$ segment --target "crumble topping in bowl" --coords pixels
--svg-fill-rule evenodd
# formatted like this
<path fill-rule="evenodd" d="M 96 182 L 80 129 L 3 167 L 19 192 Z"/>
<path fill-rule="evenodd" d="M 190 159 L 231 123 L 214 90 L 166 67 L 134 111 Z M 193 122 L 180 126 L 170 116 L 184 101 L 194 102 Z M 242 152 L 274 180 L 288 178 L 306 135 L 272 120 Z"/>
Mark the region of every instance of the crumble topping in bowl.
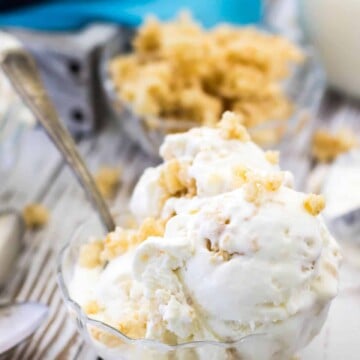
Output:
<path fill-rule="evenodd" d="M 297 47 L 284 38 L 253 28 L 239 28 L 226 25 L 221 25 L 209 30 L 204 29 L 188 16 L 181 16 L 177 19 L 169 22 L 160 22 L 153 18 L 148 19 L 140 28 L 133 42 L 133 52 L 129 54 L 122 54 L 112 59 L 109 68 L 110 75 L 120 99 L 130 104 L 133 110 L 144 118 L 150 129 L 157 125 L 151 119 L 158 118 L 162 122 L 194 122 L 200 125 L 215 126 L 223 112 L 229 110 L 241 115 L 243 125 L 250 129 L 272 120 L 287 120 L 292 113 L 293 106 L 282 90 L 282 81 L 290 75 L 290 66 L 303 61 L 303 56 Z M 266 140 L 279 136 L 278 129 L 266 129 Z M 257 137 L 260 142 L 264 137 L 264 128 Z"/>

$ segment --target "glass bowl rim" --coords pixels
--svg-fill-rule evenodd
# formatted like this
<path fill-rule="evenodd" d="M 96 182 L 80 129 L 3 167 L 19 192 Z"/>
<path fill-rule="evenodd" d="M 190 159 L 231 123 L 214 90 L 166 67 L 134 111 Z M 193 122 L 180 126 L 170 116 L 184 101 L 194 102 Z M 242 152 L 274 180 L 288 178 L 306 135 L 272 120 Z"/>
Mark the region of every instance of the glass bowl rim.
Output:
<path fill-rule="evenodd" d="M 140 338 L 132 338 L 115 328 L 101 321 L 93 319 L 86 314 L 78 303 L 71 298 L 68 289 L 64 275 L 63 266 L 67 251 L 69 251 L 75 241 L 80 235 L 86 224 L 90 223 L 89 219 L 82 222 L 72 233 L 69 240 L 61 247 L 56 260 L 56 272 L 57 282 L 64 302 L 69 313 L 69 308 L 74 311 L 83 326 L 88 324 L 101 329 L 109 333 L 129 345 L 143 345 L 159 349 L 161 348 L 165 351 L 173 351 L 186 348 L 192 348 L 209 345 L 227 349 L 243 343 L 250 339 L 267 336 L 265 333 L 255 333 L 243 336 L 238 339 L 229 341 L 207 340 L 200 340 L 185 342 L 173 345 L 167 344 L 159 340 Z"/>

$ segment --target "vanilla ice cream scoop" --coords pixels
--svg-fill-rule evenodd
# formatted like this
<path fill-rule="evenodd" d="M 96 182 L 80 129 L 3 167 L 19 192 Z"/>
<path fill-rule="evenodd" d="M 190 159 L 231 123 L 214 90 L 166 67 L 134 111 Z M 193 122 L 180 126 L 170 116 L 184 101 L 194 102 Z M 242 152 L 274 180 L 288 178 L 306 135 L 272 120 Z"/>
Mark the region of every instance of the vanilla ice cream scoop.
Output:
<path fill-rule="evenodd" d="M 150 168 L 146 170 L 140 179 L 134 191 L 130 205 L 132 211 L 140 221 L 149 216 L 156 217 L 161 215 L 168 201 L 183 195 L 203 197 L 211 196 L 229 191 L 239 187 L 243 182 L 242 174 L 246 169 L 262 174 L 280 171 L 278 164 L 278 153 L 274 151 L 264 151 L 251 140 L 245 129 L 239 124 L 241 117 L 226 111 L 217 128 L 195 128 L 185 133 L 168 135 L 160 149 L 160 154 L 164 160 L 164 163 L 155 168 Z M 284 172 L 284 182 L 292 186 L 292 175 L 288 172 Z M 167 217 L 169 211 L 163 216 Z"/>
<path fill-rule="evenodd" d="M 328 231 L 320 214 L 325 204 L 322 196 L 297 192 L 290 187 L 291 176 L 281 171 L 276 163 L 277 154 L 264 152 L 250 141 L 248 135 L 235 116 L 227 112 L 217 128 L 194 129 L 185 134 L 168 136 L 161 150 L 164 164 L 145 172 L 133 195 L 132 210 L 142 223 L 137 230 L 118 228 L 101 240 L 92 241 L 82 246 L 70 289 L 70 295 L 90 317 L 110 325 L 132 339 L 149 339 L 170 345 L 207 341 L 224 344 L 242 344 L 240 346 L 194 349 L 182 356 L 172 353 L 155 354 L 151 359 L 178 359 L 211 360 L 234 359 L 257 360 L 287 360 L 300 349 L 307 345 L 320 330 L 325 320 L 331 300 L 337 295 L 340 252 L 337 244 Z M 138 353 L 122 357 L 123 343 L 98 331 L 91 336 L 106 347 L 120 350 L 114 359 L 150 358 Z M 250 334 L 251 342 L 238 342 Z"/>

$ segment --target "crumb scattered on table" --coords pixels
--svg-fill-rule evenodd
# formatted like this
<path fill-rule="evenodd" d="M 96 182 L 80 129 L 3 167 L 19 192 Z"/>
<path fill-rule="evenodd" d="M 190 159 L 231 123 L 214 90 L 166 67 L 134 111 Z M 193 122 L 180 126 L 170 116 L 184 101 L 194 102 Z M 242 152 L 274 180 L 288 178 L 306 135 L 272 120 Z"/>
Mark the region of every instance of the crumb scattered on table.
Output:
<path fill-rule="evenodd" d="M 37 229 L 41 228 L 47 224 L 49 220 L 49 212 L 43 205 L 36 203 L 31 203 L 24 207 L 23 212 L 23 218 L 25 222 L 26 227 L 30 229 Z"/>
<path fill-rule="evenodd" d="M 113 167 L 103 166 L 96 172 L 95 177 L 95 181 L 98 188 L 100 192 L 105 198 L 110 199 L 114 197 L 120 183 L 121 173 L 121 169 Z"/>
<path fill-rule="evenodd" d="M 304 201 L 303 205 L 304 205 L 305 210 L 310 214 L 314 216 L 315 216 L 319 215 L 321 211 L 325 208 L 325 200 L 323 196 L 321 195 L 313 194 L 309 194 Z"/>
<path fill-rule="evenodd" d="M 318 161 L 323 162 L 329 162 L 334 160 L 337 156 L 354 148 L 359 145 L 359 141 L 352 131 L 348 129 L 341 129 L 335 133 L 322 129 L 318 129 L 315 133 L 313 137 L 312 150 L 312 154 L 314 158 Z"/>

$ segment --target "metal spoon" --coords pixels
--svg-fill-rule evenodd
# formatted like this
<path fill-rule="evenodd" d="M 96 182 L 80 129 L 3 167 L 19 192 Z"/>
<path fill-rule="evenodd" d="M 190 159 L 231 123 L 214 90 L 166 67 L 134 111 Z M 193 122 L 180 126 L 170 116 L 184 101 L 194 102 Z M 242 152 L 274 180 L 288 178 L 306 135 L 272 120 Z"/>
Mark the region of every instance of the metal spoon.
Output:
<path fill-rule="evenodd" d="M 98 190 L 92 176 L 77 150 L 74 142 L 70 134 L 62 124 L 54 107 L 46 92 L 33 59 L 20 44 L 7 34 L 1 34 L 2 40 L 0 58 L 0 66 L 3 70 L 20 96 L 43 127 L 53 142 L 57 147 L 83 187 L 108 231 L 114 230 L 115 226 L 114 221 L 106 204 Z"/>
<path fill-rule="evenodd" d="M 5 302 L 7 303 L 0 303 L 0 355 L 5 354 L 6 353 L 17 345 L 29 338 L 45 319 L 48 313 L 48 307 L 39 303 L 31 302 L 11 303 Z M 12 326 L 11 324 L 16 324 L 16 326 Z"/>
<path fill-rule="evenodd" d="M 19 303 L 6 301 L 5 299 L 0 299 L 0 358 L 10 350 L 31 336 L 36 330 L 46 317 L 48 310 L 48 306 L 33 302 L 23 302 Z M 25 228 L 23 220 L 19 214 L 15 210 L 9 209 L 0 210 L 0 288 L 10 276 L 14 268 L 14 264 L 20 251 L 21 243 Z"/>

